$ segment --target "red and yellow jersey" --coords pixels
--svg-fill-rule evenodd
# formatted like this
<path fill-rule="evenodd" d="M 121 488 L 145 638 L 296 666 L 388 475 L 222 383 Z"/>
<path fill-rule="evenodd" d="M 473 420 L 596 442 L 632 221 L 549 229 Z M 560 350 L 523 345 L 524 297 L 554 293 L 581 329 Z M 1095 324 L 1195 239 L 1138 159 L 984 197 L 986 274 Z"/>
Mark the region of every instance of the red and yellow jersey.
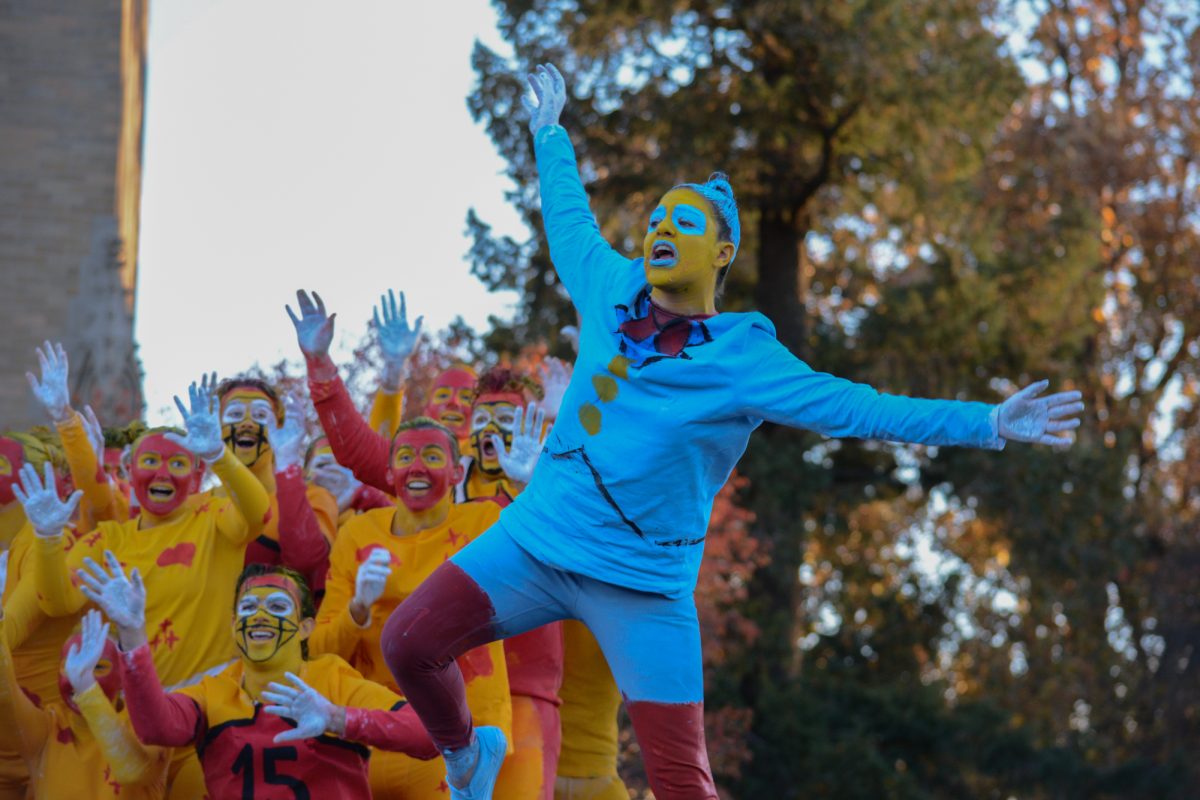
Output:
<path fill-rule="evenodd" d="M 353 517 L 339 532 L 332 554 L 325 596 L 309 646 L 313 652 L 333 652 L 350 661 L 364 676 L 399 691 L 382 655 L 380 641 L 383 627 L 393 610 L 417 588 L 434 570 L 498 520 L 500 508 L 491 502 L 452 505 L 444 523 L 411 535 L 394 535 L 390 529 L 395 510 L 383 507 Z M 458 661 L 465 680 L 468 704 L 477 724 L 501 726 L 511 743 L 511 703 L 507 671 L 502 642 L 495 642 L 465 653 Z M 369 625 L 360 629 L 349 613 L 358 568 L 377 547 L 389 551 L 393 568 L 382 597 L 373 605 Z"/>
<path fill-rule="evenodd" d="M 80 616 L 78 612 L 59 617 L 49 617 L 40 607 L 34 578 L 35 546 L 36 536 L 31 525 L 26 525 L 13 540 L 9 553 L 8 575 L 3 598 L 4 617 L 3 628 L 6 642 L 11 651 L 17 681 L 38 704 L 61 703 L 58 680 L 62 646 L 77 625 Z M 75 541 L 74 532 L 68 532 L 62 540 L 66 548 Z"/>
<path fill-rule="evenodd" d="M 104 550 L 114 551 L 126 571 L 138 568 L 145 584 L 147 596 L 146 629 L 156 668 L 165 685 L 178 686 L 198 678 L 202 673 L 228 664 L 236 655 L 230 631 L 230 616 L 213 608 L 227 608 L 243 565 L 245 546 L 255 533 L 231 501 L 208 493 L 189 498 L 176 518 L 149 529 L 139 530 L 139 520 L 100 523 L 95 532 L 80 537 L 68 551 L 61 537 L 39 539 L 38 586 L 44 608 L 51 614 L 77 612 L 86 601 L 74 584 L 74 575 L 86 556 L 104 564 Z"/>
<path fill-rule="evenodd" d="M 370 797 L 367 775 L 369 749 L 361 744 L 329 735 L 277 745 L 272 741 L 276 735 L 295 727 L 281 717 L 267 713 L 242 688 L 244 664 L 240 660 L 220 673 L 178 692 L 194 701 L 201 715 L 196 749 L 202 763 L 209 796 L 216 798 Z M 383 710 L 396 709 L 403 703 L 395 693 L 363 677 L 343 660 L 330 654 L 308 660 L 299 672 L 303 681 L 336 705 Z"/>

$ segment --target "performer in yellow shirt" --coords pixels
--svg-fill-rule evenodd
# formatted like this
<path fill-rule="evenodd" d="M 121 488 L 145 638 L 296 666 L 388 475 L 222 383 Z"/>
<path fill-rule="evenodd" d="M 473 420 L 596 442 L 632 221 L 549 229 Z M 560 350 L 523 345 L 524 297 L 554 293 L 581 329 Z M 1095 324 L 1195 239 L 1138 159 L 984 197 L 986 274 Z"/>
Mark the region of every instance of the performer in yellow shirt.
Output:
<path fill-rule="evenodd" d="M 270 504 L 264 490 L 248 469 L 225 448 L 212 392 L 216 377 L 190 387 L 190 409 L 176 399 L 186 424 L 187 436 L 154 428 L 140 439 L 134 449 L 132 483 L 141 511 L 139 518 L 122 522 L 101 522 L 94 532 L 80 538 L 68 552 L 63 531 L 71 512 L 28 464 L 21 472 L 26 496 L 18 494 L 37 535 L 34 549 L 36 585 L 41 608 L 52 617 L 80 611 L 86 599 L 71 581 L 71 574 L 89 557 L 97 560 L 106 549 L 116 552 L 122 563 L 138 568 L 151 588 L 151 603 L 146 613 L 152 629 L 150 644 L 157 669 L 169 685 L 184 685 L 220 669 L 233 660 L 232 647 L 219 618 L 214 618 L 205 599 L 209 591 L 230 593 L 243 564 L 246 545 L 260 533 Z M 229 493 L 229 498 L 192 494 L 197 456 L 211 467 Z M 177 784 L 193 787 L 199 778 L 198 764 L 184 765 L 184 756 L 177 756 L 171 776 L 173 794 Z"/>
<path fill-rule="evenodd" d="M 308 658 L 307 640 L 314 626 L 312 596 L 301 575 L 283 566 L 247 565 L 237 580 L 231 633 L 241 657 L 226 669 L 191 686 L 169 693 L 163 690 L 150 655 L 145 624 L 146 590 L 136 571 L 127 576 L 112 552 L 105 554 L 106 568 L 90 560 L 79 576 L 86 593 L 117 624 L 126 677 L 126 697 L 134 729 L 142 742 L 173 746 L 194 745 L 201 758 L 208 793 L 215 798 L 277 798 L 370 797 L 367 778 L 368 746 L 405 752 L 417 758 L 431 758 L 438 752 L 410 709 L 396 694 L 366 679 L 335 655 Z"/>
<path fill-rule="evenodd" d="M 395 683 L 380 652 L 380 636 L 389 614 L 435 569 L 498 519 L 500 508 L 491 502 L 453 504 L 451 490 L 462 472 L 457 462 L 457 442 L 451 431 L 430 418 L 419 418 L 402 424 L 392 443 L 389 471 L 398 506 L 369 511 L 351 519 L 339 533 L 332 556 L 326 594 L 311 641 L 314 651 L 340 654 L 365 675 L 395 690 Z M 503 645 L 498 642 L 466 653 L 459 661 L 466 685 L 467 702 L 475 721 L 498 727 L 511 742 L 512 710 Z M 371 760 L 371 784 L 374 797 L 422 800 L 446 797 L 445 766 L 441 759 L 423 763 L 404 756 L 376 753 Z"/>
<path fill-rule="evenodd" d="M 18 687 L 9 645 L 0 636 L 0 716 L 6 723 L 0 726 L 0 746 L 18 750 L 29 766 L 32 778 L 28 797 L 34 800 L 56 800 L 67 797 L 100 800 L 158 800 L 164 796 L 170 751 L 142 745 L 135 736 L 126 714 L 120 708 L 121 674 L 117 650 L 96 610 L 84 617 L 83 630 L 64 645 L 63 671 L 60 679 L 63 702 L 39 707 Z M 0 563 L 0 588 L 3 584 L 4 568 Z"/>

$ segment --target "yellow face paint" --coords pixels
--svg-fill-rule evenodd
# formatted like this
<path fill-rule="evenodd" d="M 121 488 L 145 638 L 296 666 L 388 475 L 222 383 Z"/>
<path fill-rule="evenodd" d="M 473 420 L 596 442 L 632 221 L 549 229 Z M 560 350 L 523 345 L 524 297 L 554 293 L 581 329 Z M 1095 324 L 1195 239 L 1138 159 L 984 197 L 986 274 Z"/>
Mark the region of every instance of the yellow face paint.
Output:
<path fill-rule="evenodd" d="M 643 243 L 644 267 L 648 283 L 657 290 L 665 292 L 690 305 L 711 307 L 719 270 L 730 263 L 734 253 L 733 244 L 719 240 L 719 222 L 708 200 L 693 189 L 682 187 L 669 191 L 652 214 Z"/>
<path fill-rule="evenodd" d="M 12 464 L 8 458 L 0 454 L 0 476 L 9 476 L 13 474 Z"/>
<path fill-rule="evenodd" d="M 275 576 L 264 576 L 264 578 L 248 580 L 235 608 L 234 631 L 235 642 L 246 660 L 258 664 L 288 666 L 299 662 L 302 658 L 301 644 L 303 637 L 299 636 L 302 624 L 301 613 L 296 595 L 277 584 L 288 580 Z"/>

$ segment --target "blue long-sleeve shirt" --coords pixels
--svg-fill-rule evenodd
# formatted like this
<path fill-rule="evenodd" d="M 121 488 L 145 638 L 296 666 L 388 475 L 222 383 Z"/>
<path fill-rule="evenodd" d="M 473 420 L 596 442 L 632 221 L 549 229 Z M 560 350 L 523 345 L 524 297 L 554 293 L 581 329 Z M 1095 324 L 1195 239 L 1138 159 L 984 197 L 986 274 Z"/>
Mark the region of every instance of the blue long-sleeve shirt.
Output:
<path fill-rule="evenodd" d="M 503 514 L 499 523 L 523 548 L 548 565 L 629 588 L 677 597 L 694 590 L 713 500 L 745 450 L 751 432 L 766 420 L 833 436 L 1002 449 L 990 404 L 920 399 L 881 394 L 873 388 L 812 370 L 777 341 L 772 323 L 759 313 L 721 313 L 696 323 L 680 356 L 656 354 L 651 342 L 635 342 L 617 330 L 623 321 L 640 316 L 648 301 L 642 259 L 626 259 L 605 241 L 591 212 L 568 135 L 561 126 L 541 128 L 535 140 L 544 222 L 554 265 L 580 313 L 579 356 L 558 416 L 529 486 Z"/>

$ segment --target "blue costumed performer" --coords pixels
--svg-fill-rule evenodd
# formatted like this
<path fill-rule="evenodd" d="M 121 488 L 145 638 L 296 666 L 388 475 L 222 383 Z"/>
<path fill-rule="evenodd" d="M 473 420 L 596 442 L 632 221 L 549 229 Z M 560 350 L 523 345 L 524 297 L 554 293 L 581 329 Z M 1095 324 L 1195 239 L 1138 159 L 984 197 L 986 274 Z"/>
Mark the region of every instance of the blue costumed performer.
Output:
<path fill-rule="evenodd" d="M 1027 386 L 999 405 L 894 396 L 811 369 L 776 340 L 772 324 L 759 313 L 716 313 L 715 297 L 740 243 L 740 225 L 732 188 L 723 176 L 670 189 L 650 216 L 641 259 L 627 259 L 605 242 L 593 217 L 567 132 L 556 123 L 566 100 L 565 82 L 552 65 L 529 76 L 535 99 L 526 98 L 539 172 L 543 216 L 553 262 L 581 317 L 578 360 L 561 409 L 530 483 L 487 532 L 445 563 L 394 611 L 383 633 L 382 650 L 403 692 L 446 757 L 452 799 L 488 799 L 506 749 L 498 729 L 473 727 L 455 657 L 496 638 L 511 637 L 557 620 L 578 618 L 594 633 L 619 685 L 641 747 L 651 788 L 660 800 L 717 798 L 704 744 L 701 645 L 693 594 L 713 499 L 743 453 L 751 432 L 765 420 L 834 436 L 1000 449 L 1010 440 L 1065 446 L 1083 408 L 1078 391 L 1039 397 L 1047 382 Z M 304 314 L 324 316 L 310 305 Z"/>

